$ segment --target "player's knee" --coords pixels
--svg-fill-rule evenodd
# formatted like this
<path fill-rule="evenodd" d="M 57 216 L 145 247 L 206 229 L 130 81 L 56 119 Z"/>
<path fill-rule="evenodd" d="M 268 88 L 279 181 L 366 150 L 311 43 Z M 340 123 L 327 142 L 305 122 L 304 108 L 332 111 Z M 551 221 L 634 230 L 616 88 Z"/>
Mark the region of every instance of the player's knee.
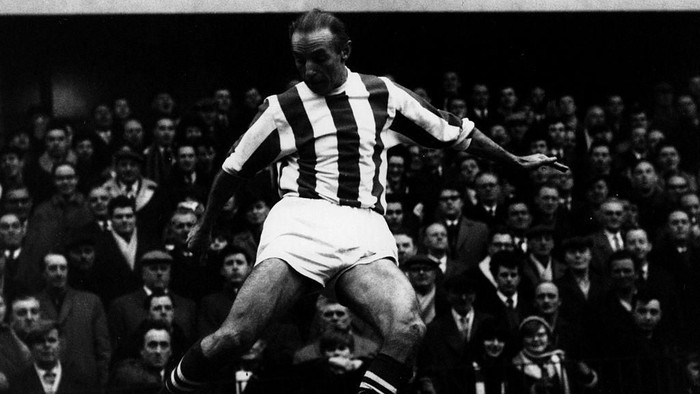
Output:
<path fill-rule="evenodd" d="M 394 334 L 397 340 L 409 345 L 413 345 L 422 341 L 426 331 L 426 327 L 424 323 L 420 318 L 416 317 L 406 321 L 401 322 L 397 326 Z"/>
<path fill-rule="evenodd" d="M 255 340 L 253 333 L 247 330 L 236 327 L 224 325 L 213 334 L 215 342 L 220 351 L 227 352 L 242 352 L 252 347 Z"/>

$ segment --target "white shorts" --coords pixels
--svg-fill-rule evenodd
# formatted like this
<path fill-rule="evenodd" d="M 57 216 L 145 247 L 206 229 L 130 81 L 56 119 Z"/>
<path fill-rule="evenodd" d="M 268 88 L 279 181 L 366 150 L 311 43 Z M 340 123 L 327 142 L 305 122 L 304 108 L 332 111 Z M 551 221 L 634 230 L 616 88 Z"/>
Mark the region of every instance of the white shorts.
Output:
<path fill-rule="evenodd" d="M 394 262 L 398 261 L 395 240 L 382 215 L 372 210 L 342 206 L 320 199 L 309 199 L 294 197 L 284 197 L 271 210 L 265 222 L 257 253 L 256 264 L 271 258 L 277 258 L 283 260 L 299 273 L 325 286 L 344 272 L 356 265 L 365 264 L 385 258 L 393 259 Z"/>

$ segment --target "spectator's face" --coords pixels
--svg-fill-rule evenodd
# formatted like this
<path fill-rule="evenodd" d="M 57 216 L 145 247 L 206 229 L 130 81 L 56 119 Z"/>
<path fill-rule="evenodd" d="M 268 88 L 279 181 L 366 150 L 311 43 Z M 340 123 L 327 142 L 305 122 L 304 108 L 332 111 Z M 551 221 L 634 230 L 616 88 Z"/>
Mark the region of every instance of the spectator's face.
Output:
<path fill-rule="evenodd" d="M 40 318 L 40 305 L 38 299 L 33 298 L 22 300 L 17 300 L 12 303 L 12 311 L 11 322 L 15 330 L 24 333 L 28 332 Z"/>
<path fill-rule="evenodd" d="M 505 250 L 513 251 L 515 247 L 513 237 L 509 234 L 505 234 L 495 233 L 492 237 L 490 242 L 488 246 L 488 254 L 491 256 L 497 252 Z"/>
<path fill-rule="evenodd" d="M 139 147 L 142 145 L 144 137 L 144 132 L 142 124 L 137 120 L 129 120 L 124 124 L 124 128 L 123 135 L 125 141 L 130 145 L 135 147 Z"/>
<path fill-rule="evenodd" d="M 320 95 L 326 95 L 343 83 L 345 76 L 345 63 L 350 53 L 350 49 L 348 45 L 340 51 L 336 50 L 335 37 L 327 27 L 307 33 L 295 32 L 291 39 L 293 56 L 297 70 L 301 78 L 309 87 L 312 91 Z"/>
<path fill-rule="evenodd" d="M 216 153 L 214 148 L 210 146 L 197 146 L 197 162 L 200 167 L 204 168 L 208 168 L 212 165 L 214 158 L 215 160 Z"/>
<path fill-rule="evenodd" d="M 476 194 L 479 201 L 484 204 L 491 205 L 497 202 L 500 196 L 500 191 L 501 191 L 499 183 L 498 178 L 491 174 L 483 174 L 475 179 L 475 184 Z"/>
<path fill-rule="evenodd" d="M 459 99 L 455 98 L 450 100 L 447 110 L 452 114 L 460 118 L 466 117 L 467 109 L 467 105 L 465 99 Z"/>
<path fill-rule="evenodd" d="M 167 263 L 158 262 L 160 263 L 152 263 L 148 264 L 142 268 L 142 278 L 145 286 L 151 289 L 165 289 L 169 286 L 171 273 L 171 265 Z"/>
<path fill-rule="evenodd" d="M 75 152 L 77 157 L 79 161 L 86 161 L 90 160 L 93 156 L 94 152 L 94 147 L 92 142 L 88 139 L 83 139 L 76 144 L 75 148 Z"/>
<path fill-rule="evenodd" d="M 575 114 L 576 110 L 576 105 L 573 96 L 562 96 L 559 101 L 559 110 L 563 116 L 571 116 Z"/>
<path fill-rule="evenodd" d="M 688 214 L 690 218 L 692 223 L 698 223 L 698 219 L 700 219 L 700 199 L 697 195 L 693 194 L 686 194 L 680 198 L 679 202 L 682 209 Z"/>
<path fill-rule="evenodd" d="M 171 345 L 171 337 L 168 331 L 160 329 L 152 329 L 145 334 L 144 341 L 144 345 L 140 352 L 142 359 L 148 367 L 156 369 L 161 369 L 166 366 L 172 354 Z"/>
<path fill-rule="evenodd" d="M 547 187 L 541 187 L 536 197 L 535 201 L 540 211 L 547 215 L 551 215 L 555 214 L 559 206 L 559 194 L 557 188 Z"/>
<path fill-rule="evenodd" d="M 403 157 L 394 155 L 396 156 L 391 156 L 388 160 L 387 175 L 389 179 L 394 179 L 399 178 L 404 175 L 405 165 L 405 161 Z"/>
<path fill-rule="evenodd" d="M 63 289 L 67 286 L 68 270 L 68 264 L 66 259 L 64 256 L 56 254 L 49 254 L 44 259 L 45 266 L 43 274 L 46 283 L 50 288 Z"/>
<path fill-rule="evenodd" d="M 435 251 L 446 251 L 448 248 L 448 244 L 447 229 L 441 224 L 435 223 L 428 227 L 425 231 L 425 245 L 428 250 Z"/>
<path fill-rule="evenodd" d="M 662 317 L 662 312 L 660 303 L 658 299 L 653 299 L 646 302 L 638 300 L 635 304 L 633 311 L 634 320 L 637 327 L 644 332 L 649 333 L 654 331 L 658 325 Z"/>
<path fill-rule="evenodd" d="M 665 146 L 659 151 L 657 161 L 660 171 L 664 172 L 669 171 L 673 171 L 677 170 L 680 162 L 680 157 L 675 147 Z"/>
<path fill-rule="evenodd" d="M 523 231 L 527 230 L 530 226 L 532 222 L 532 216 L 527 205 L 524 203 L 514 203 L 516 204 L 511 204 L 508 208 L 507 225 L 511 228 L 518 231 Z"/>
<path fill-rule="evenodd" d="M 20 247 L 24 238 L 25 234 L 24 226 L 21 223 L 17 215 L 11 213 L 0 216 L 0 243 L 4 246 L 12 249 Z"/>
<path fill-rule="evenodd" d="M 601 107 L 595 106 L 588 109 L 584 120 L 585 122 L 585 126 L 588 128 L 605 125 L 605 113 Z"/>
<path fill-rule="evenodd" d="M 456 219 L 460 217 L 462 213 L 463 203 L 461 196 L 457 190 L 449 189 L 445 189 L 440 192 L 439 199 L 439 204 L 438 208 L 444 217 L 452 220 Z"/>
<path fill-rule="evenodd" d="M 88 196 L 88 203 L 91 210 L 96 217 L 101 218 L 106 218 L 108 215 L 108 205 L 111 199 L 110 195 L 105 188 L 99 187 L 91 190 Z"/>
<path fill-rule="evenodd" d="M 95 123 L 96 128 L 103 130 L 111 128 L 113 123 L 113 115 L 110 108 L 105 105 L 100 105 L 95 109 L 93 118 Z"/>
<path fill-rule="evenodd" d="M 498 145 L 503 146 L 507 145 L 510 141 L 510 136 L 504 126 L 498 124 L 491 127 L 489 131 L 489 135 Z"/>
<path fill-rule="evenodd" d="M 121 182 L 127 184 L 131 184 L 135 182 L 141 178 L 141 168 L 140 164 L 136 160 L 129 158 L 122 158 L 117 162 L 116 167 L 117 179 Z"/>
<path fill-rule="evenodd" d="M 66 131 L 61 129 L 54 129 L 50 130 L 46 133 L 45 140 L 46 150 L 49 156 L 56 158 L 64 158 L 68 151 L 68 140 Z"/>
<path fill-rule="evenodd" d="M 402 263 L 409 258 L 413 256 L 417 253 L 416 247 L 414 243 L 412 238 L 407 235 L 403 234 L 398 234 L 394 236 L 398 252 L 399 263 Z"/>
<path fill-rule="evenodd" d="M 334 349 L 328 349 L 324 350 L 324 353 L 325 357 L 329 358 L 334 357 L 351 358 L 352 356 L 351 350 L 346 346 L 339 345 L 339 346 Z"/>
<path fill-rule="evenodd" d="M 198 126 L 189 126 L 185 128 L 185 138 L 190 141 L 202 138 L 203 134 L 202 129 Z"/>
<path fill-rule="evenodd" d="M 464 179 L 468 184 L 473 184 L 476 175 L 480 170 L 479 164 L 473 159 L 464 159 L 460 164 L 460 173 Z"/>
<path fill-rule="evenodd" d="M 266 202 L 262 200 L 259 200 L 254 203 L 247 209 L 246 214 L 246 220 L 252 225 L 258 226 L 263 224 L 267 217 L 270 211 L 270 209 Z"/>
<path fill-rule="evenodd" d="M 632 289 L 634 287 L 636 278 L 636 273 L 633 260 L 628 258 L 627 259 L 613 260 L 610 267 L 613 287 L 617 289 L 624 290 Z"/>
<path fill-rule="evenodd" d="M 553 147 L 562 147 L 564 144 L 564 140 L 566 135 L 566 131 L 565 126 L 562 122 L 557 122 L 549 125 L 547 129 L 551 142 Z"/>
<path fill-rule="evenodd" d="M 623 206 L 620 202 L 614 201 L 608 201 L 601 206 L 602 221 L 603 227 L 609 231 L 614 233 L 620 230 L 623 223 L 624 215 L 624 210 Z"/>
<path fill-rule="evenodd" d="M 425 293 L 434 287 L 437 276 L 437 268 L 436 264 L 424 263 L 416 263 L 406 268 L 406 274 L 411 284 L 416 291 L 420 293 Z"/>
<path fill-rule="evenodd" d="M 511 87 L 507 87 L 502 89 L 500 93 L 500 103 L 503 108 L 513 109 L 517 103 L 518 99 L 516 95 L 515 90 Z"/>
<path fill-rule="evenodd" d="M 241 253 L 235 253 L 225 257 L 222 266 L 221 272 L 226 282 L 236 287 L 240 287 L 251 272 L 251 263 L 247 259 L 245 255 Z"/>
<path fill-rule="evenodd" d="M 54 185 L 58 193 L 66 197 L 74 195 L 77 187 L 78 179 L 75 169 L 69 165 L 59 165 L 54 172 L 53 177 Z"/>
<path fill-rule="evenodd" d="M 17 154 L 13 153 L 6 153 L 0 157 L 0 171 L 4 178 L 14 178 L 18 176 L 21 172 L 23 167 L 23 162 Z"/>
<path fill-rule="evenodd" d="M 175 135 L 175 125 L 172 119 L 164 118 L 159 120 L 158 120 L 154 129 L 154 139 L 157 145 L 163 147 L 168 147 L 172 146 Z"/>
<path fill-rule="evenodd" d="M 172 217 L 170 224 L 170 228 L 175 241 L 181 245 L 185 245 L 189 233 L 196 224 L 197 222 L 197 218 L 195 214 L 191 213 L 184 214 L 177 214 Z"/>
<path fill-rule="evenodd" d="M 351 320 L 348 309 L 340 304 L 332 303 L 322 307 L 321 311 L 321 317 L 326 327 L 331 327 L 342 331 L 346 331 L 350 328 Z"/>
<path fill-rule="evenodd" d="M 608 146 L 597 146 L 591 151 L 590 156 L 590 160 L 591 166 L 593 170 L 599 173 L 607 173 L 610 169 L 610 167 L 612 160 Z"/>
<path fill-rule="evenodd" d="M 429 95 L 428 94 L 427 90 L 421 87 L 416 87 L 413 91 L 413 92 L 424 100 L 429 103 L 431 103 L 431 99 Z"/>
<path fill-rule="evenodd" d="M 498 358 L 502 353 L 504 349 L 505 345 L 505 341 L 503 339 L 496 337 L 492 337 L 494 338 L 489 338 L 484 340 L 484 349 L 487 356 L 494 358 Z"/>
<path fill-rule="evenodd" d="M 490 98 L 488 86 L 478 84 L 473 87 L 472 94 L 472 99 L 474 104 L 476 108 L 484 109 L 488 107 L 489 98 Z"/>
<path fill-rule="evenodd" d="M 587 199 L 595 206 L 599 205 L 609 197 L 609 191 L 608 186 L 606 180 L 600 179 L 590 185 L 586 192 Z"/>
<path fill-rule="evenodd" d="M 544 140 L 536 140 L 531 142 L 529 147 L 530 151 L 531 154 L 535 154 L 538 153 L 543 154 L 547 154 L 549 150 L 547 144 L 548 143 Z"/>
<path fill-rule="evenodd" d="M 528 247 L 528 251 L 534 255 L 540 258 L 549 258 L 554 247 L 554 240 L 552 234 L 548 233 L 544 233 L 542 234 L 536 234 L 532 236 L 527 238 Z"/>
<path fill-rule="evenodd" d="M 546 282 L 548 283 L 543 283 L 537 286 L 535 290 L 535 308 L 538 313 L 546 316 L 555 314 L 561 305 L 561 302 L 557 286 L 552 283 Z"/>
<path fill-rule="evenodd" d="M 172 324 L 174 317 L 174 309 L 172 301 L 169 296 L 162 296 L 158 297 L 155 297 L 151 299 L 149 307 L 149 319 L 153 321 L 160 321 L 166 323 L 170 327 Z"/>
<path fill-rule="evenodd" d="M 195 169 L 196 165 L 196 156 L 194 148 L 191 146 L 182 146 L 178 148 L 177 160 L 179 168 L 186 174 L 192 173 Z"/>
<path fill-rule="evenodd" d="M 618 95 L 613 95 L 608 97 L 606 105 L 606 112 L 610 115 L 618 119 L 622 114 L 624 110 L 624 103 L 622 97 Z"/>
<path fill-rule="evenodd" d="M 94 266 L 95 258 L 95 249 L 93 245 L 87 244 L 73 246 L 68 252 L 68 256 L 71 269 L 87 270 Z"/>
<path fill-rule="evenodd" d="M 527 335 L 523 337 L 523 347 L 531 353 L 534 354 L 540 354 L 544 353 L 547 349 L 549 342 L 549 337 L 546 329 L 544 326 L 540 326 L 540 327 L 535 333 L 531 335 Z"/>
<path fill-rule="evenodd" d="M 453 94 L 458 92 L 461 86 L 460 76 L 454 71 L 448 71 L 443 74 L 442 84 L 443 86 L 443 91 L 447 93 L 451 93 Z"/>
<path fill-rule="evenodd" d="M 401 202 L 388 202 L 384 216 L 386 221 L 390 228 L 395 228 L 400 226 L 403 222 L 404 218 L 404 214 Z"/>
<path fill-rule="evenodd" d="M 25 220 L 28 218 L 33 206 L 33 202 L 30 196 L 28 189 L 24 188 L 12 190 L 7 192 L 6 203 L 6 211 L 17 214 L 20 219 Z"/>
<path fill-rule="evenodd" d="M 642 128 L 636 128 L 631 131 L 631 145 L 634 150 L 638 152 L 645 152 L 647 149 L 647 133 L 646 129 Z"/>
<path fill-rule="evenodd" d="M 652 247 L 651 243 L 649 241 L 645 230 L 641 229 L 630 230 L 626 235 L 625 240 L 625 248 L 637 259 L 641 261 L 645 260 Z"/>
<path fill-rule="evenodd" d="M 642 112 L 638 112 L 640 113 L 635 113 L 630 116 L 630 126 L 633 128 L 641 128 L 648 129 L 649 123 L 648 124 L 648 119 L 646 113 Z"/>
<path fill-rule="evenodd" d="M 495 278 L 498 290 L 506 296 L 510 296 L 516 293 L 518 286 L 520 282 L 520 276 L 517 268 L 511 268 L 499 266 Z"/>
<path fill-rule="evenodd" d="M 116 207 L 113 211 L 111 216 L 112 226 L 113 230 L 118 234 L 124 237 L 130 237 L 136 227 L 136 219 L 134 211 L 132 207 Z"/>
<path fill-rule="evenodd" d="M 130 106 L 127 100 L 123 98 L 114 100 L 114 113 L 118 119 L 122 121 L 126 119 L 131 115 L 131 111 Z"/>
<path fill-rule="evenodd" d="M 671 239 L 678 241 L 684 241 L 688 239 L 690 234 L 690 221 L 688 215 L 683 211 L 675 211 L 669 214 L 668 221 L 668 226 L 670 234 Z"/>
<path fill-rule="evenodd" d="M 43 341 L 30 345 L 30 351 L 35 362 L 40 366 L 53 366 L 58 362 L 60 354 L 60 340 L 58 330 L 54 328 L 44 335 Z"/>
<path fill-rule="evenodd" d="M 262 103 L 263 99 L 260 93 L 257 88 L 251 88 L 244 92 L 243 104 L 247 108 L 253 110 L 257 109 L 260 104 Z"/>
<path fill-rule="evenodd" d="M 443 165 L 443 151 L 435 149 L 426 149 L 428 148 L 422 150 L 425 166 L 430 169 L 436 169 Z"/>
<path fill-rule="evenodd" d="M 472 308 L 474 302 L 476 298 L 476 294 L 474 292 L 468 293 L 461 291 L 457 291 L 453 289 L 448 291 L 447 296 L 448 301 L 453 309 L 460 315 L 466 315 Z"/>
<path fill-rule="evenodd" d="M 682 95 L 677 100 L 677 106 L 680 117 L 691 119 L 697 117 L 697 107 L 692 97 L 688 95 Z"/>
<path fill-rule="evenodd" d="M 226 89 L 220 89 L 215 92 L 214 97 L 217 104 L 217 108 L 219 112 L 223 113 L 228 112 L 231 108 L 232 99 L 230 91 Z"/>
<path fill-rule="evenodd" d="M 676 202 L 679 200 L 680 196 L 689 191 L 688 181 L 683 177 L 679 175 L 675 175 L 668 178 L 665 186 L 668 194 L 672 201 Z"/>
<path fill-rule="evenodd" d="M 168 115 L 172 114 L 175 106 L 175 103 L 172 97 L 169 93 L 159 93 L 154 99 L 153 107 L 158 113 Z"/>
<path fill-rule="evenodd" d="M 592 257 L 591 251 L 588 247 L 584 247 L 580 248 L 575 248 L 567 249 L 564 254 L 565 262 L 570 269 L 576 271 L 585 271 L 589 268 Z"/>
<path fill-rule="evenodd" d="M 648 132 L 647 137 L 647 141 L 649 148 L 650 151 L 655 151 L 657 146 L 662 142 L 666 140 L 665 135 L 661 130 L 656 130 L 656 129 Z"/>

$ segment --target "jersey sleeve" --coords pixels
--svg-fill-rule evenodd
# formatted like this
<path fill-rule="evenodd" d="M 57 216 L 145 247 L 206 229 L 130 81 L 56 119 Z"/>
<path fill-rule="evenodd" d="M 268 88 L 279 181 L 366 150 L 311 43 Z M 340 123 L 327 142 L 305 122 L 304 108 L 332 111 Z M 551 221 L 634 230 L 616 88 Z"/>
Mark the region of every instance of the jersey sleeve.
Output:
<path fill-rule="evenodd" d="M 452 148 L 456 150 L 465 150 L 469 145 L 471 141 L 470 135 L 474 128 L 474 123 L 467 118 L 461 119 L 451 113 L 437 109 L 423 99 L 407 89 L 386 79 L 386 81 L 390 94 L 390 115 L 393 119 L 389 128 L 399 135 L 398 139 L 403 139 L 407 138 L 412 141 L 428 148 Z"/>
<path fill-rule="evenodd" d="M 282 141 L 285 139 L 281 136 L 275 114 L 279 108 L 275 96 L 266 98 L 261 106 L 258 113 L 248 129 L 232 147 L 231 152 L 222 165 L 222 170 L 230 174 L 235 174 L 245 178 L 249 178 L 286 155 L 290 153 L 290 147 L 283 146 Z"/>

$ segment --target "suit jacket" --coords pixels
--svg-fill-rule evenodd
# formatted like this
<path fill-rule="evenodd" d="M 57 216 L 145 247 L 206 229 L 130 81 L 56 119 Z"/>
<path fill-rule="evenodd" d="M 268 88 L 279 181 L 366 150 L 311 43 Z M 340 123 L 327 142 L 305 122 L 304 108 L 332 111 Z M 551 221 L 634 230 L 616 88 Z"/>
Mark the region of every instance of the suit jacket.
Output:
<path fill-rule="evenodd" d="M 418 377 L 423 378 L 429 378 L 438 393 L 469 393 L 474 391 L 474 380 L 472 363 L 480 346 L 478 342 L 480 337 L 480 331 L 486 321 L 494 319 L 489 315 L 475 310 L 474 318 L 470 332 L 468 341 L 464 340 L 461 335 L 451 313 L 446 313 L 437 318 L 428 325 L 427 332 L 418 357 Z"/>
<path fill-rule="evenodd" d="M 607 260 L 612 255 L 613 251 L 612 247 L 603 229 L 601 229 L 593 233 L 590 237 L 593 241 L 593 245 L 591 249 L 592 256 L 591 265 L 591 269 L 603 276 L 607 271 Z"/>
<path fill-rule="evenodd" d="M 105 311 L 99 298 L 94 294 L 75 290 L 69 287 L 66 292 L 65 297 L 60 310 L 57 310 L 55 305 L 46 289 L 37 295 L 40 302 L 42 316 L 49 319 L 56 320 L 61 328 L 63 340 L 63 352 L 61 356 L 62 362 L 78 367 L 88 381 L 104 386 L 107 381 L 109 364 L 111 353 L 110 341 Z"/>
<path fill-rule="evenodd" d="M 113 347 L 116 350 L 124 340 L 128 340 L 143 321 L 147 318 L 148 314 L 144 305 L 147 298 L 148 297 L 144 288 L 135 291 L 122 296 L 113 301 L 108 312 L 108 325 Z M 185 336 L 189 338 L 194 337 L 195 305 L 193 301 L 173 293 L 169 292 L 175 309 L 174 320 L 182 329 Z"/>
<path fill-rule="evenodd" d="M 507 210 L 504 204 L 496 204 L 495 216 L 488 213 L 481 203 L 478 203 L 474 205 L 469 204 L 465 206 L 464 215 L 473 220 L 487 224 L 489 229 L 491 229 L 497 226 L 505 225 Z"/>
<path fill-rule="evenodd" d="M 555 282 L 559 290 L 562 303 L 561 310 L 563 315 L 572 320 L 582 320 L 582 322 L 590 321 L 589 317 L 597 319 L 599 314 L 597 309 L 604 299 L 607 292 L 608 286 L 603 277 L 592 271 L 589 272 L 590 287 L 587 298 L 583 293 L 577 283 L 575 278 L 571 272 L 567 270 L 561 278 Z"/>
<path fill-rule="evenodd" d="M 458 261 L 459 265 L 457 274 L 475 267 L 484 256 L 488 242 L 489 228 L 485 223 L 472 220 L 462 216 L 459 220 L 458 227 L 454 241 L 454 245 L 451 244 L 450 257 Z"/>
<path fill-rule="evenodd" d="M 83 393 L 88 394 L 92 393 L 97 394 L 101 393 L 100 389 L 91 384 L 89 380 L 85 378 L 80 369 L 68 363 L 61 363 L 62 374 L 56 394 L 68 394 Z M 10 381 L 10 385 L 9 394 L 45 394 L 43 386 L 33 364 L 30 365 L 12 379 Z"/>
<path fill-rule="evenodd" d="M 530 292 L 517 289 L 518 299 L 517 304 L 513 310 L 509 311 L 503 301 L 498 297 L 495 287 L 493 291 L 478 296 L 474 304 L 474 308 L 479 311 L 490 315 L 494 317 L 499 325 L 508 331 L 509 337 L 506 341 L 506 347 L 505 352 L 510 355 L 515 354 L 519 347 L 518 334 L 519 323 L 532 312 L 532 298 Z"/>
<path fill-rule="evenodd" d="M 110 281 L 106 283 L 102 293 L 107 306 L 116 298 L 129 292 L 137 290 L 142 284 L 141 268 L 138 262 L 141 256 L 147 252 L 156 249 L 162 249 L 162 245 L 148 233 L 139 228 L 137 229 L 137 246 L 134 270 L 131 269 L 117 244 L 111 231 L 107 232 L 101 232 L 96 243 L 96 264 L 100 263 L 96 268 L 102 277 L 110 278 Z"/>

